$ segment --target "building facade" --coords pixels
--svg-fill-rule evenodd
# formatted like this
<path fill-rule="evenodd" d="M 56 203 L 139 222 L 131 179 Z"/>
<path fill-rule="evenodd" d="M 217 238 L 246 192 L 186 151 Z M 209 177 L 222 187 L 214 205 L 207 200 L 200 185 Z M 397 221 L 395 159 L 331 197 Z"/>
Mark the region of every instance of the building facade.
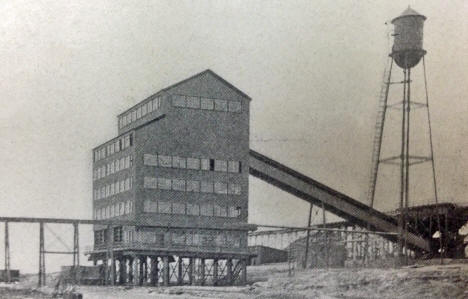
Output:
<path fill-rule="evenodd" d="M 110 220 L 134 221 L 142 224 L 136 226 L 132 225 L 94 226 L 94 247 L 90 254 L 90 259 L 111 267 L 106 272 L 111 283 L 172 284 L 170 271 L 175 267 L 177 283 L 197 283 L 230 284 L 245 279 L 245 265 L 248 259 L 247 238 L 248 201 L 249 111 L 250 98 L 209 69 L 201 73 L 161 90 L 118 116 L 118 136 L 93 149 L 93 207 L 95 220 Z"/>

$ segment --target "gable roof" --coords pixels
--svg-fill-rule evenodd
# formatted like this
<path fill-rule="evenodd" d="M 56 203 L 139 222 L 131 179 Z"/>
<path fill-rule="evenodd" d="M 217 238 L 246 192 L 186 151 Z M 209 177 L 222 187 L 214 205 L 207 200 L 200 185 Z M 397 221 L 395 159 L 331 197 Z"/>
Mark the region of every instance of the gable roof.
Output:
<path fill-rule="evenodd" d="M 227 86 L 232 89 L 243 97 L 247 98 L 251 100 L 250 96 L 249 96 L 237 88 L 220 76 L 208 68 L 207 70 L 201 72 L 181 81 L 180 81 L 161 90 L 166 92 L 171 89 L 181 85 L 187 82 L 202 76 L 206 74 L 209 74 L 216 78 L 216 79 L 220 81 Z"/>
<path fill-rule="evenodd" d="M 210 75 L 236 93 L 245 98 L 251 100 L 250 96 L 240 90 L 220 76 L 208 68 L 207 70 L 203 71 L 183 80 L 173 84 L 167 87 L 162 89 L 141 101 L 132 106 L 121 113 L 117 115 L 119 117 L 124 114 L 131 110 L 138 105 L 143 102 L 151 98 L 152 98 L 161 93 L 169 92 L 170 90 L 182 85 L 192 80 L 197 79 L 207 74 Z"/>

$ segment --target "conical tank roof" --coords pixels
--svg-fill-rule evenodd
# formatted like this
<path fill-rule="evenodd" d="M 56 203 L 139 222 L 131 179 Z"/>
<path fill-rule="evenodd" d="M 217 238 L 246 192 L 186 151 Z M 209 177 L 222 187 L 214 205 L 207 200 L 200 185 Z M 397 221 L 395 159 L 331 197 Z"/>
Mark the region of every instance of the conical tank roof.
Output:
<path fill-rule="evenodd" d="M 392 23 L 396 20 L 403 17 L 413 16 L 422 17 L 425 21 L 426 17 L 425 16 L 420 14 L 409 6 L 408 7 L 405 11 L 403 11 L 401 15 L 397 17 L 392 20 Z"/>

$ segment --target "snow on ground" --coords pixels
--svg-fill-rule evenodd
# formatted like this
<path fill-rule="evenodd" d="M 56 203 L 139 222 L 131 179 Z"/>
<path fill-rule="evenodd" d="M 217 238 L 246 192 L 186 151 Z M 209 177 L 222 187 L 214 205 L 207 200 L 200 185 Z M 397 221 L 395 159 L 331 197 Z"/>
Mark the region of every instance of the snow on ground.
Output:
<path fill-rule="evenodd" d="M 165 287 L 128 287 L 80 286 L 76 289 L 82 293 L 84 299 L 124 299 L 135 298 L 139 299 L 178 298 L 202 298 L 206 299 L 215 298 L 253 298 L 257 299 L 282 298 L 409 298 L 468 298 L 468 264 L 433 265 L 395 269 L 366 269 L 360 268 L 332 269 L 313 269 L 302 271 L 296 271 L 293 276 L 289 277 L 287 264 L 274 264 L 269 265 L 249 267 L 248 271 L 250 284 L 242 287 L 181 286 Z M 10 296 L 2 292 L 4 286 L 0 285 L 0 298 L 43 298 L 29 289 L 26 297 Z M 27 283 L 23 282 L 16 285 L 15 289 L 21 289 L 21 285 L 31 285 L 32 279 Z M 47 293 L 51 288 L 42 289 Z"/>

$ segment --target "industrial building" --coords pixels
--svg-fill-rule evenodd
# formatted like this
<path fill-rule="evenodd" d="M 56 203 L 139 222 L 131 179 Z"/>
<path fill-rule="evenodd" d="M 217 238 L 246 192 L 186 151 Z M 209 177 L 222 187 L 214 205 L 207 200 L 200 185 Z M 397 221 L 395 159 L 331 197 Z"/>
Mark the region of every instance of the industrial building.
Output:
<path fill-rule="evenodd" d="M 178 283 L 205 283 L 209 278 L 213 284 L 222 283 L 229 284 L 244 281 L 249 254 L 247 247 L 248 194 L 249 124 L 249 111 L 250 97 L 233 86 L 209 69 L 158 92 L 118 115 L 118 136 L 93 149 L 93 207 L 95 220 L 120 220 L 137 221 L 148 226 L 94 226 L 94 247 L 88 257 L 96 263 L 109 264 L 108 278 L 118 283 L 155 284 L 159 282 L 169 285 L 174 277 Z M 175 227 L 191 227 L 194 229 L 180 229 Z"/>

